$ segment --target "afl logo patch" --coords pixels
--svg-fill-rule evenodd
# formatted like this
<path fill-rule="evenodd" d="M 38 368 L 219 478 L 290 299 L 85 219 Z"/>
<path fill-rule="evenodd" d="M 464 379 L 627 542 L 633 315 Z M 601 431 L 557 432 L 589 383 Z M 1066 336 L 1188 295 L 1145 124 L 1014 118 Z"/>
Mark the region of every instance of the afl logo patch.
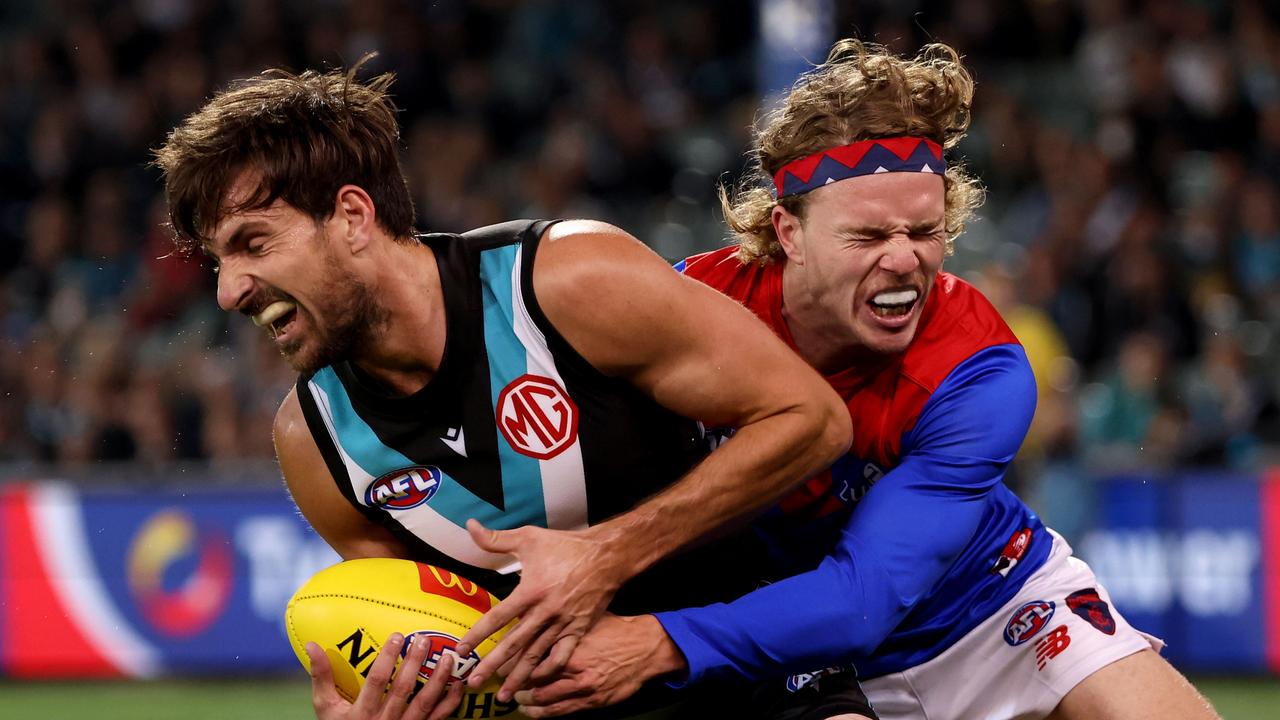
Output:
<path fill-rule="evenodd" d="M 392 471 L 381 476 L 372 482 L 367 489 L 365 495 L 366 505 L 391 510 L 402 510 L 416 507 L 429 501 L 439 490 L 443 476 L 440 470 L 433 466 L 413 466 Z"/>
<path fill-rule="evenodd" d="M 428 652 L 419 672 L 419 679 L 428 680 L 445 654 L 452 655 L 454 659 L 454 665 L 451 674 L 454 679 L 463 680 L 475 665 L 482 659 L 474 650 L 465 658 L 460 657 L 455 650 L 460 639 L 446 633 L 434 631 L 420 631 L 407 634 L 400 652 L 401 659 L 405 657 L 413 641 L 419 637 L 425 637 L 428 644 Z"/>
<path fill-rule="evenodd" d="M 578 409 L 568 395 L 555 381 L 545 377 L 526 374 L 507 385 L 499 394 L 496 405 L 496 417 L 498 428 L 509 445 L 522 454 L 541 460 L 549 459 L 559 454 L 575 442 L 577 437 Z"/>
<path fill-rule="evenodd" d="M 1010 646 L 1016 646 L 1028 641 L 1047 625 L 1055 612 L 1055 604 L 1051 601 L 1033 601 L 1024 604 L 1013 613 L 1004 630 L 1004 639 Z"/>

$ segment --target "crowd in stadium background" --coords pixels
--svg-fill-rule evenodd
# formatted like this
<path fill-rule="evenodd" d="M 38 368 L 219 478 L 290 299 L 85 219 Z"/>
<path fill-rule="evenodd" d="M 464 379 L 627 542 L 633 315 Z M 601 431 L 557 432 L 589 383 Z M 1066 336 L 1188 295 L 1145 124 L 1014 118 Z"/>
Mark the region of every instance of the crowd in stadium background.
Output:
<path fill-rule="evenodd" d="M 593 217 L 617 223 L 672 259 L 721 245 L 725 236 L 714 192 L 744 167 L 748 130 L 759 104 L 753 48 L 759 16 L 739 2 L 404 1 L 28 0 L 0 8 L 0 366 L 0 461 L 17 468 L 40 462 L 70 471 L 99 461 L 128 460 L 163 467 L 178 460 L 226 464 L 272 456 L 269 422 L 293 378 L 261 332 L 217 309 L 208 262 L 172 255 L 158 175 L 146 162 L 166 131 L 216 89 L 272 66 L 297 70 L 349 64 L 374 49 L 373 72 L 392 70 L 407 150 L 405 162 L 423 230 L 459 231 L 515 217 Z M 1090 470 L 1199 464 L 1253 470 L 1280 457 L 1280 9 L 1261 0 L 953 0 L 910 3 L 834 3 L 833 27 L 912 55 L 925 41 L 944 41 L 960 49 L 978 81 L 973 127 L 958 153 L 983 180 L 990 194 L 945 268 L 973 280 L 996 302 L 1029 352 L 1040 387 L 1040 407 L 1015 482 L 1038 505 L 1080 492 Z M 1054 524 L 1071 533 L 1072 518 L 1056 516 Z"/>

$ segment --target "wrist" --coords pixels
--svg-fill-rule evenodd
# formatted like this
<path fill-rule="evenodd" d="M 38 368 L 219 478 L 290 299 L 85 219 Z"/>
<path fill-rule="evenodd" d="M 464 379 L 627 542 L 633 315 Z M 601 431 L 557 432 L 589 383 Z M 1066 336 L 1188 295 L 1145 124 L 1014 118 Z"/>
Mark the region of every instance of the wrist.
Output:
<path fill-rule="evenodd" d="M 615 570 L 618 585 L 622 584 L 644 571 L 665 553 L 658 539 L 654 538 L 652 524 L 634 516 L 635 511 L 631 511 L 585 530 L 600 549 L 603 557 L 607 559 L 607 566 Z"/>
<path fill-rule="evenodd" d="M 687 661 L 683 653 L 666 632 L 664 628 L 653 614 L 624 618 L 632 623 L 634 632 L 644 637 L 649 648 L 650 663 L 647 668 L 650 678 L 666 675 L 685 675 L 688 670 Z"/>

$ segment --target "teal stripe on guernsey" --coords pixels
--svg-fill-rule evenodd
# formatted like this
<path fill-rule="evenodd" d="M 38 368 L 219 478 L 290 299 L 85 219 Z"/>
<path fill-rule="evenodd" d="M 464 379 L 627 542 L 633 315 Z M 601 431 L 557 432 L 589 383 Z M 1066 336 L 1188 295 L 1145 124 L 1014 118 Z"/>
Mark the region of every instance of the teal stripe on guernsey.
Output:
<path fill-rule="evenodd" d="M 328 401 L 328 410 L 343 452 L 365 473 L 375 479 L 389 472 L 419 464 L 384 444 L 373 430 L 356 412 L 342 383 L 332 368 L 326 367 L 315 374 L 310 380 L 322 390 Z M 428 504 L 433 510 L 459 527 L 465 527 L 465 520 L 474 517 L 490 527 L 502 528 L 515 527 L 524 523 L 512 520 L 507 514 L 475 495 L 441 471 L 441 486 Z"/>
<path fill-rule="evenodd" d="M 362 419 L 353 407 L 345 388 L 332 367 L 325 367 L 316 373 L 311 379 L 325 394 L 338 442 L 342 449 L 360 469 L 375 479 L 388 472 L 417 464 L 399 452 L 383 444 L 371 427 Z"/>
<path fill-rule="evenodd" d="M 525 347 L 515 333 L 512 276 L 522 245 L 517 243 L 483 251 L 480 258 L 485 344 L 490 372 L 491 401 L 496 418 L 499 394 L 507 385 L 528 372 L 528 362 Z M 547 527 L 540 461 L 519 453 L 508 444 L 499 431 L 497 443 L 506 511 L 500 520 L 485 523 L 491 527 L 512 528 L 528 524 Z"/>

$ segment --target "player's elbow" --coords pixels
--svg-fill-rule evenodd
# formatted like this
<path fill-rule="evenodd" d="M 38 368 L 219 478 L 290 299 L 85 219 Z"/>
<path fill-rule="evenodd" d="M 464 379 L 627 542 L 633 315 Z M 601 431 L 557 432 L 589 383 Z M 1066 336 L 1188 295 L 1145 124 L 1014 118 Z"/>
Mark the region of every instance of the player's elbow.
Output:
<path fill-rule="evenodd" d="M 811 434 L 814 439 L 811 453 L 815 459 L 822 458 L 821 467 L 828 466 L 848 451 L 852 442 L 852 422 L 846 407 L 839 397 L 824 384 L 825 392 L 815 398 Z"/>

